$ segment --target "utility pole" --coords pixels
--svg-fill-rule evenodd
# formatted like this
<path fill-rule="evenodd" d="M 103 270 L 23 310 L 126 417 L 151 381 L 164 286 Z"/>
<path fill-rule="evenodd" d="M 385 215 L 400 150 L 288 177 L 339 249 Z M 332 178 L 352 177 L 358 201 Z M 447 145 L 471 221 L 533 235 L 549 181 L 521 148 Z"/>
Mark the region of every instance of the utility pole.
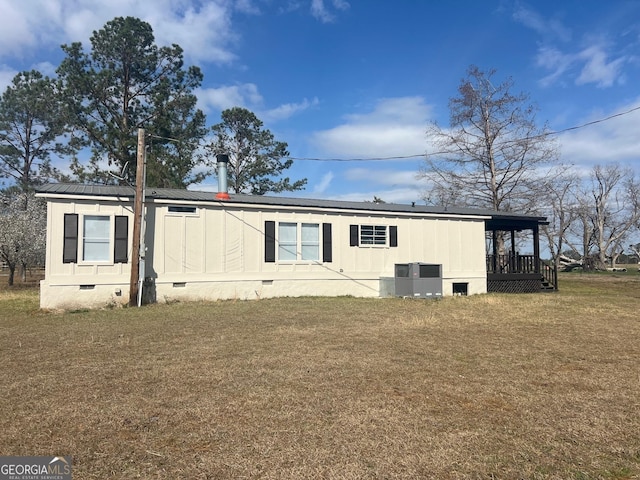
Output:
<path fill-rule="evenodd" d="M 137 155 L 136 184 L 134 206 L 134 220 L 132 242 L 131 271 L 129 295 L 129 306 L 138 306 L 138 296 L 140 272 L 139 273 L 140 261 L 140 250 L 141 232 L 143 209 L 144 179 L 145 175 L 144 170 L 145 144 L 145 130 L 139 127 L 138 132 Z"/>

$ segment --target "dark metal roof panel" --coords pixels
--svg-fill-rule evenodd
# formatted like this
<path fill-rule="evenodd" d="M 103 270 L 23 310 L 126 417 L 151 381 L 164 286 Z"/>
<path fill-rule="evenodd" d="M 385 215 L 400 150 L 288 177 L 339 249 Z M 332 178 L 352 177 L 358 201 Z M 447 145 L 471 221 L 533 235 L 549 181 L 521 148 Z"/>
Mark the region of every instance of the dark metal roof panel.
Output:
<path fill-rule="evenodd" d="M 230 194 L 230 199 L 223 201 L 215 199 L 216 192 L 206 192 L 181 189 L 153 188 L 146 188 L 146 198 L 153 199 L 175 201 L 188 201 L 206 204 L 247 205 L 255 205 L 315 208 L 328 209 L 369 211 L 390 214 L 396 213 L 448 215 L 463 215 L 495 218 L 544 222 L 547 218 L 513 213 L 504 213 L 483 209 L 438 207 L 434 206 L 364 202 L 356 202 L 320 199 L 234 194 Z M 37 188 L 37 192 L 43 196 L 58 195 L 81 196 L 131 197 L 135 194 L 133 187 L 125 186 L 82 185 L 76 184 L 46 184 Z"/>
<path fill-rule="evenodd" d="M 36 187 L 36 192 L 47 196 L 47 194 L 53 195 L 88 196 L 127 197 L 135 196 L 135 189 L 132 187 L 101 185 L 64 184 L 55 183 L 57 184 L 47 184 Z"/>

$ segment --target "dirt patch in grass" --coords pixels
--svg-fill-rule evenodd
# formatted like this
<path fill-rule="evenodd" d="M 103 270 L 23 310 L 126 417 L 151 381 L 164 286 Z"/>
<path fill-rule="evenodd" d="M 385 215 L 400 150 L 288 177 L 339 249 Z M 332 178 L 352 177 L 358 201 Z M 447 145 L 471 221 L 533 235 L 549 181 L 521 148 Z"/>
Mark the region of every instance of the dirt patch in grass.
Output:
<path fill-rule="evenodd" d="M 279 299 L 244 302 L 191 303 L 60 314 L 37 311 L 37 296 L 27 292 L 0 292 L 0 453 L 22 455 L 73 455 L 75 479 L 166 478 L 254 478 L 625 479 L 640 476 L 640 354 L 639 285 L 629 276 L 623 282 L 571 276 L 562 280 L 559 294 L 458 296 L 437 301 L 390 299 L 321 298 Z"/>

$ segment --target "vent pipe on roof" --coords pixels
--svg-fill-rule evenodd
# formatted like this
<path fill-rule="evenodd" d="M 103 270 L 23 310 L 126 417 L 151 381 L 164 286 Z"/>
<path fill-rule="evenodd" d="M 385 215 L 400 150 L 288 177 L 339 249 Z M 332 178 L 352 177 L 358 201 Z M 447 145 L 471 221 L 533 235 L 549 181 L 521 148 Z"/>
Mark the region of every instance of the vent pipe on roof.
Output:
<path fill-rule="evenodd" d="M 228 173 L 228 165 L 229 159 L 228 155 L 224 154 L 220 154 L 216 155 L 217 161 L 218 192 L 215 197 L 218 200 L 229 200 L 227 177 Z"/>

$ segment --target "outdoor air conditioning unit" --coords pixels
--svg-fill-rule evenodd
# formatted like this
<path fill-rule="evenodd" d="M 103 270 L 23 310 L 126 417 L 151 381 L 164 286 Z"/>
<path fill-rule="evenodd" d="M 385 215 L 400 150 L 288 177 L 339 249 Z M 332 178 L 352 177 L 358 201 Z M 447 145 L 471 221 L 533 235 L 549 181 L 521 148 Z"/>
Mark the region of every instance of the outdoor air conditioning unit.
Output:
<path fill-rule="evenodd" d="M 395 282 L 395 296 L 422 298 L 442 298 L 442 264 L 431 264 L 414 262 L 406 264 L 395 264 L 395 272 L 394 276 Z"/>

